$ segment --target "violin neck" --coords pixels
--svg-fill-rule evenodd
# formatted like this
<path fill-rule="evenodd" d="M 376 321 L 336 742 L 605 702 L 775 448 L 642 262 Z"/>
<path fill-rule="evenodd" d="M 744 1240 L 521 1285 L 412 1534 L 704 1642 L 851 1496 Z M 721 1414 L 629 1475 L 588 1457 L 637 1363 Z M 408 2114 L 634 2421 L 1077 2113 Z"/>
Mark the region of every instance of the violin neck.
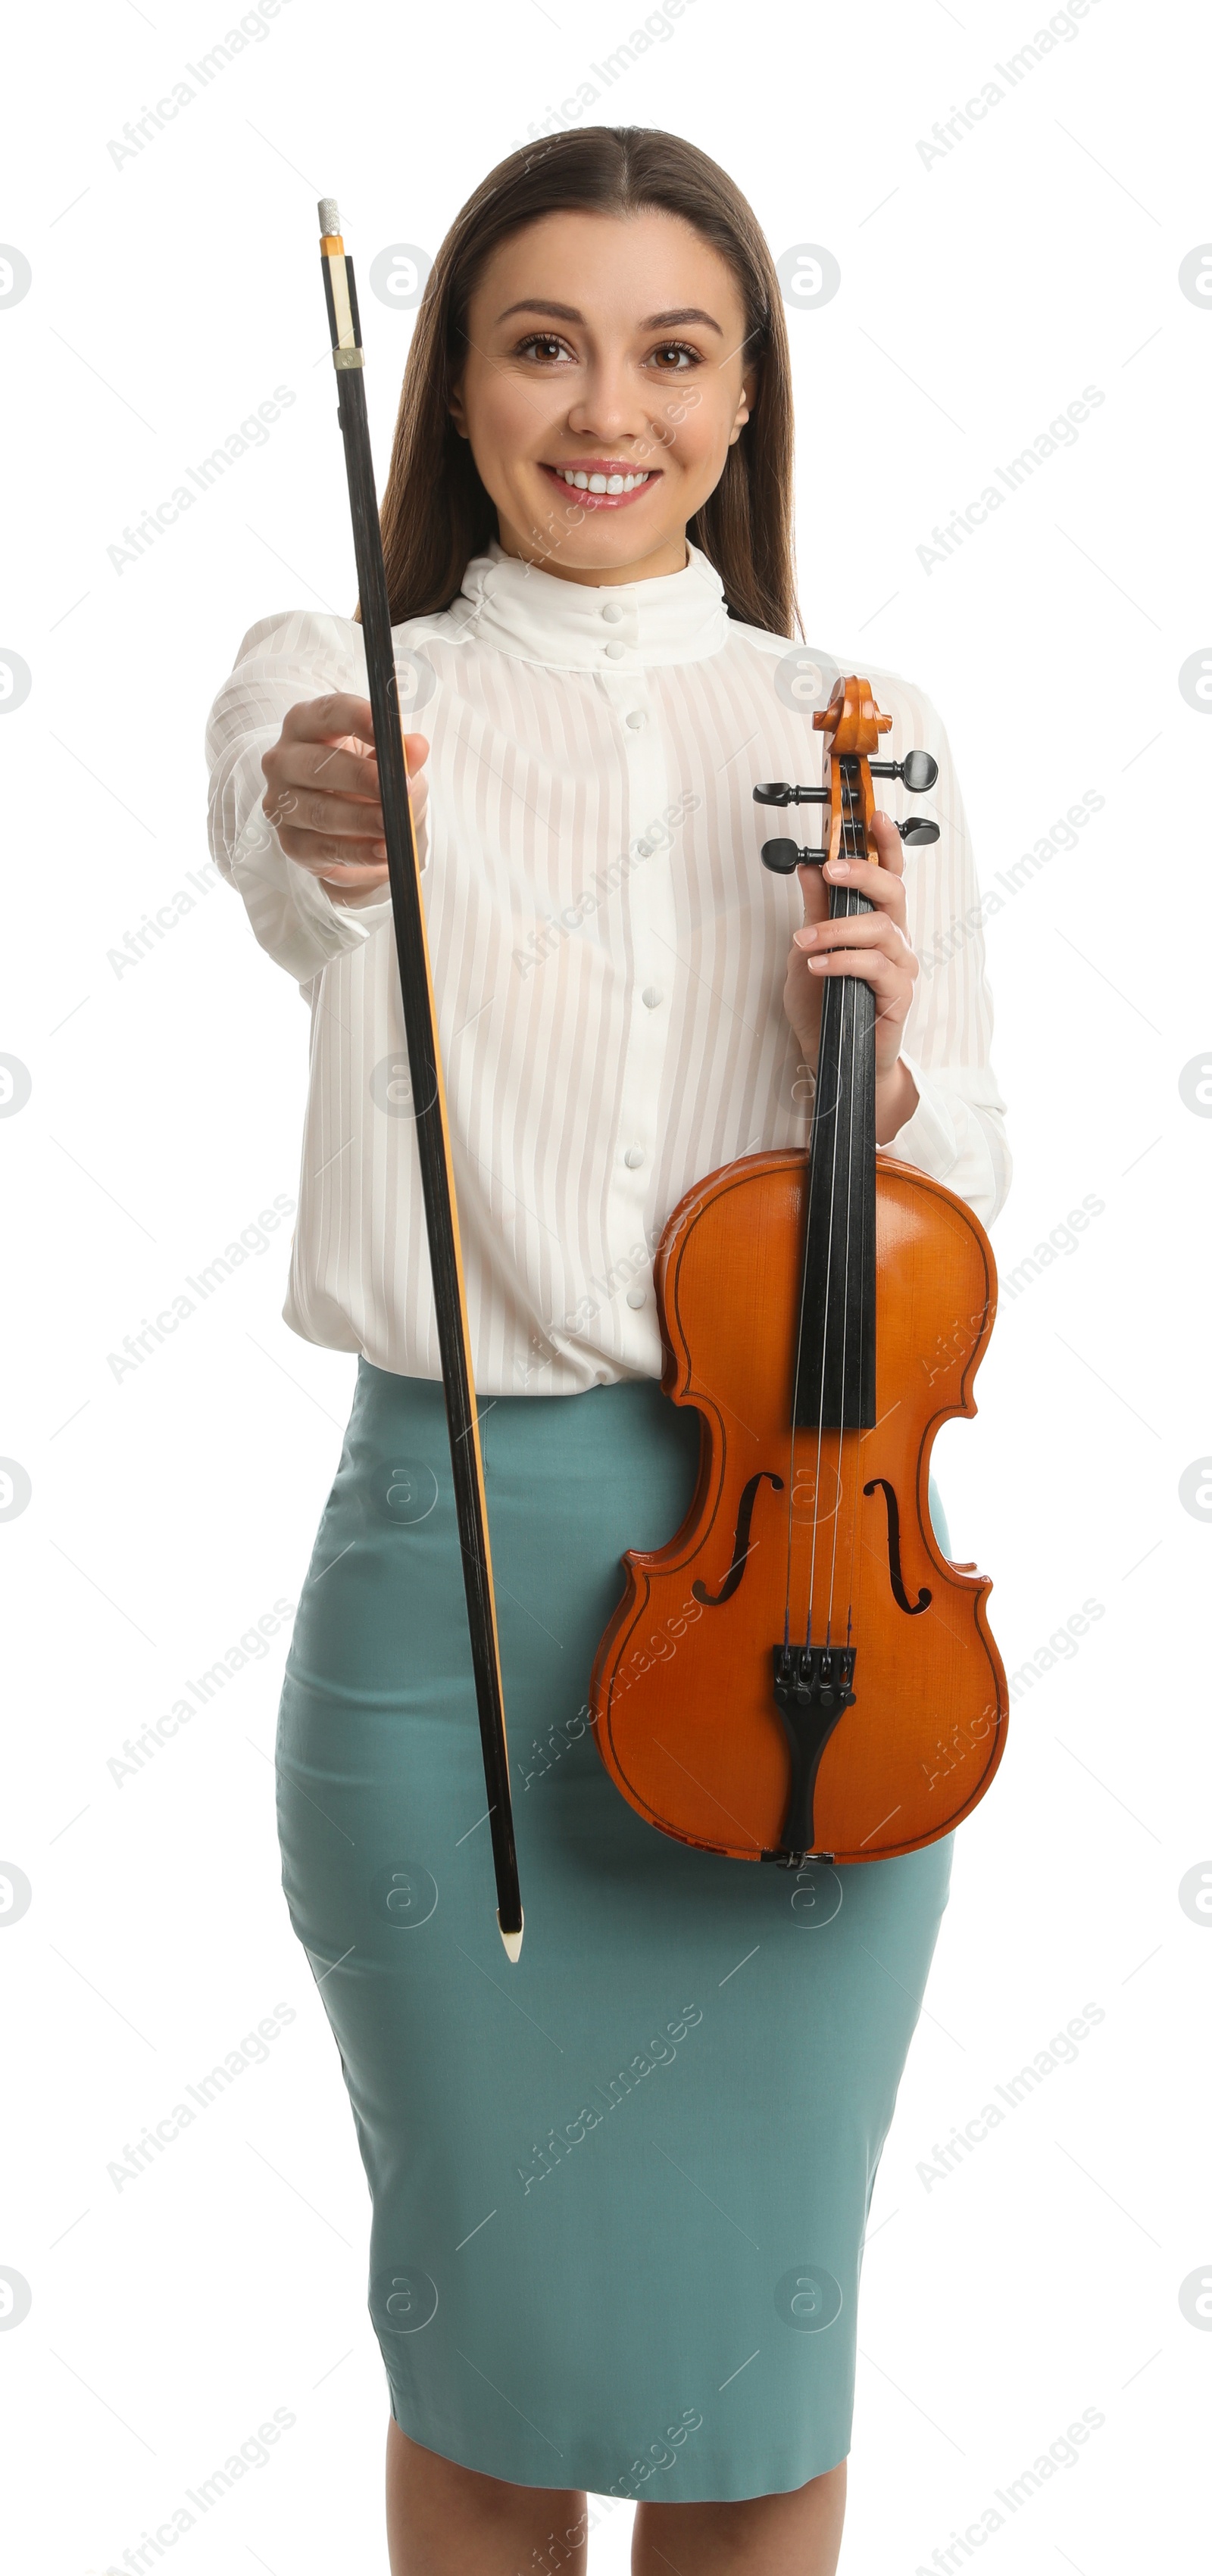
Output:
<path fill-rule="evenodd" d="M 810 1144 L 808 1204 L 793 1413 L 797 1426 L 869 1429 L 875 1422 L 875 997 L 870 985 L 853 977 L 826 978 Z M 830 919 L 852 917 L 874 908 L 853 889 L 831 888 Z M 863 840 L 861 826 L 847 827 L 846 855 L 867 855 L 850 837 L 851 829 Z"/>

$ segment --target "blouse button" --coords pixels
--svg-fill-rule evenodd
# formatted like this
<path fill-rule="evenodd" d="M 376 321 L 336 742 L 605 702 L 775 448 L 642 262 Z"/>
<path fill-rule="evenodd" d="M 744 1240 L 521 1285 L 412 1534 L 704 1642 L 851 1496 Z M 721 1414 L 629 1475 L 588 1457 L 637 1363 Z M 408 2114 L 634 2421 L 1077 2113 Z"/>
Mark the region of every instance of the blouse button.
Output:
<path fill-rule="evenodd" d="M 602 606 L 601 615 L 605 621 L 613 623 L 619 622 L 623 616 L 624 612 L 622 608 L 617 602 L 609 601 Z"/>
<path fill-rule="evenodd" d="M 642 729 L 647 720 L 643 711 L 633 710 L 626 715 L 625 722 L 629 729 L 636 730 Z"/>
<path fill-rule="evenodd" d="M 645 1158 L 643 1149 L 635 1145 L 626 1150 L 623 1158 L 626 1166 L 630 1169 L 638 1169 L 643 1163 Z"/>
<path fill-rule="evenodd" d="M 637 1283 L 630 1288 L 627 1292 L 626 1302 L 630 1308 L 636 1309 L 642 1308 L 646 1302 L 646 1291 L 644 1287 Z"/>
<path fill-rule="evenodd" d="M 604 649 L 607 656 L 611 658 L 621 658 L 626 652 L 627 648 L 624 642 L 616 639 L 607 643 Z"/>
<path fill-rule="evenodd" d="M 663 997 L 661 989 L 653 985 L 644 988 L 641 996 L 643 1004 L 650 1011 L 660 1005 Z"/>

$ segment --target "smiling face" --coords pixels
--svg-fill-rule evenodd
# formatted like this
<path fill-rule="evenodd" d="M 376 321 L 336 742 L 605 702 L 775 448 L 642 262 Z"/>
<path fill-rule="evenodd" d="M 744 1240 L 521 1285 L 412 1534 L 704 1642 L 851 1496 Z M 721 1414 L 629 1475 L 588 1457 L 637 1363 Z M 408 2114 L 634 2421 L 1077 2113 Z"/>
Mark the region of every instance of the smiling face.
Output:
<path fill-rule="evenodd" d="M 467 362 L 450 409 L 497 511 L 502 548 L 562 577 L 590 584 L 634 581 L 684 569 L 686 525 L 716 486 L 755 397 L 756 369 L 744 359 L 745 316 L 739 287 L 725 261 L 681 218 L 649 209 L 630 217 L 576 211 L 545 215 L 501 244 L 488 263 L 469 305 Z"/>

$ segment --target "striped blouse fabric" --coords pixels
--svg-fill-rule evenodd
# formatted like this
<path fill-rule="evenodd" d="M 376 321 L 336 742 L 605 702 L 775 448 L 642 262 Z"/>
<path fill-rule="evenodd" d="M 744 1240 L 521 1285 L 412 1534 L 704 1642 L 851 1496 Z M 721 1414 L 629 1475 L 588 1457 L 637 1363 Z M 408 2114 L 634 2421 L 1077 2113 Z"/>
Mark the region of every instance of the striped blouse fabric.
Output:
<path fill-rule="evenodd" d="M 668 1215 L 693 1182 L 748 1151 L 807 1142 L 810 1089 L 781 999 L 791 936 L 803 916 L 798 884 L 762 869 L 760 841 L 795 824 L 802 842 L 820 834 L 812 807 L 784 818 L 752 803 L 756 780 L 820 783 L 823 740 L 810 724 L 837 671 L 830 658 L 729 619 L 718 574 L 694 547 L 683 572 L 622 586 L 583 586 L 533 568 L 493 546 L 472 562 L 452 608 L 397 627 L 394 645 L 405 724 L 431 741 L 423 883 L 449 1110 L 476 1384 L 481 1395 L 558 1395 L 662 1371 L 652 1260 Z M 248 633 L 208 719 L 211 851 L 241 896 L 258 942 L 298 982 L 311 1010 L 310 1079 L 285 1321 L 302 1337 L 411 1377 L 441 1377 L 389 898 L 341 906 L 285 854 L 265 816 L 262 762 L 292 704 L 336 690 L 367 694 L 362 630 L 354 620 L 302 610 L 261 620 Z M 946 737 L 929 700 L 893 673 L 869 671 L 878 703 L 894 720 L 881 754 L 924 748 L 939 761 L 938 787 L 923 801 L 888 783 L 879 799 L 897 818 L 921 810 L 942 826 L 938 843 L 905 854 L 911 935 L 922 963 L 902 1049 L 921 1098 L 888 1150 L 948 1184 L 988 1223 L 1005 1198 L 1010 1168 L 989 1048 L 991 1022 L 975 871 Z"/>

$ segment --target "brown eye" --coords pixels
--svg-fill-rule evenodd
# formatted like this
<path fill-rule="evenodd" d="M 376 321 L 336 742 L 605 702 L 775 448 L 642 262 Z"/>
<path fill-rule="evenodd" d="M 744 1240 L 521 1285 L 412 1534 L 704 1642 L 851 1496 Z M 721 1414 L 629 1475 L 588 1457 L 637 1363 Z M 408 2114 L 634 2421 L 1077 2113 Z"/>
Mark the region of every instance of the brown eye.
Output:
<path fill-rule="evenodd" d="M 518 344 L 517 354 L 532 354 L 547 362 L 558 360 L 564 352 L 564 343 L 552 334 L 531 334 Z"/>

